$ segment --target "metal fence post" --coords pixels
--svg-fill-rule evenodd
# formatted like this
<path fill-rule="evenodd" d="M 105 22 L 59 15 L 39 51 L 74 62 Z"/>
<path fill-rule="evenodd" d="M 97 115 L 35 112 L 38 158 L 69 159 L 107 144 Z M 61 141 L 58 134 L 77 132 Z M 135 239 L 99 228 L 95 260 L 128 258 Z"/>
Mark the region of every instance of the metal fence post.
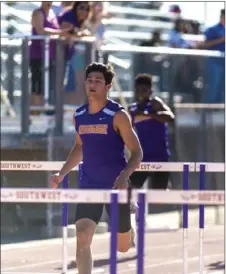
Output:
<path fill-rule="evenodd" d="M 63 85 L 64 73 L 65 69 L 64 68 L 65 64 L 64 59 L 65 56 L 64 51 L 63 41 L 57 39 L 56 44 L 56 91 L 55 110 L 55 135 L 60 136 L 64 135 L 63 134 L 63 108 L 64 102 Z"/>
<path fill-rule="evenodd" d="M 207 140 L 208 136 L 206 135 L 207 131 L 207 111 L 209 115 L 209 111 L 204 108 L 203 107 L 200 111 L 200 119 L 199 132 L 199 136 L 198 149 L 199 147 L 198 156 L 198 161 L 208 161 L 207 156 L 208 158 L 207 151 L 207 146 L 208 142 Z M 205 71 L 203 76 L 204 78 L 204 85 L 201 94 L 201 103 L 205 103 L 206 101 L 205 97 L 208 91 L 208 80 Z M 206 69 L 205 67 L 204 69 Z"/>
<path fill-rule="evenodd" d="M 49 81 L 50 77 L 50 69 L 49 58 L 50 58 L 49 54 L 50 40 L 48 36 L 45 40 L 44 38 L 44 78 L 44 99 L 45 105 L 47 105 L 49 104 L 50 94 L 49 90 L 50 88 Z"/>
<path fill-rule="evenodd" d="M 86 47 L 85 54 L 85 66 L 86 66 L 91 63 L 96 61 L 96 54 L 95 47 L 94 43 L 85 43 L 85 49 Z"/>
<path fill-rule="evenodd" d="M 7 83 L 8 97 L 11 104 L 15 103 L 14 102 L 14 76 L 15 78 L 14 71 L 14 57 L 15 49 L 10 46 L 10 47 L 7 48 L 7 59 L 6 66 L 8 75 L 7 76 Z"/>
<path fill-rule="evenodd" d="M 29 75 L 28 77 L 29 71 L 29 55 L 28 38 L 24 38 L 22 44 L 22 64 L 21 62 L 22 68 L 21 86 L 22 90 L 21 101 L 21 134 L 24 136 L 29 134 L 29 86 L 29 79 L 28 81 Z"/>

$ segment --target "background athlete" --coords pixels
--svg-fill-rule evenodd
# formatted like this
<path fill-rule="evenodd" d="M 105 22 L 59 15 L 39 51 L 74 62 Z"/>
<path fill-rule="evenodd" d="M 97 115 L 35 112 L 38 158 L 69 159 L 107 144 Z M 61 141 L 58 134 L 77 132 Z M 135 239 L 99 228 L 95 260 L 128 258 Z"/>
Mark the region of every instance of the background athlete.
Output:
<path fill-rule="evenodd" d="M 132 122 L 137 134 L 143 150 L 143 157 L 142 162 L 167 162 L 169 159 L 170 153 L 168 145 L 168 136 L 167 123 L 174 121 L 174 114 L 166 104 L 157 96 L 152 97 L 152 79 L 150 75 L 144 74 L 139 74 L 135 79 L 135 102 L 129 107 L 129 111 L 132 118 Z M 169 172 L 134 172 L 130 178 L 131 182 L 133 188 L 141 188 L 148 177 L 151 178 L 153 189 L 167 189 L 169 178 Z"/>
<path fill-rule="evenodd" d="M 86 80 L 85 85 L 88 98 L 88 104 L 82 106 L 75 111 L 74 120 L 76 131 L 75 143 L 65 163 L 60 172 L 52 177 L 52 183 L 55 188 L 70 171 L 75 166 L 83 160 L 79 184 L 79 188 L 86 189 L 128 189 L 129 185 L 128 180 L 131 175 L 140 163 L 143 156 L 141 147 L 136 134 L 133 129 L 129 115 L 121 106 L 107 97 L 114 75 L 112 68 L 103 64 L 97 63 L 93 63 L 86 68 Z M 109 215 L 109 206 L 102 204 L 78 204 L 76 214 L 76 224 L 77 246 L 76 260 L 79 274 L 91 274 L 92 268 L 91 242 L 102 213 L 104 205 Z M 119 204 L 118 249 L 119 252 L 127 252 L 132 245 L 132 241 L 130 209 L 130 204 Z M 132 155 L 127 163 L 124 152 L 126 146 Z"/>

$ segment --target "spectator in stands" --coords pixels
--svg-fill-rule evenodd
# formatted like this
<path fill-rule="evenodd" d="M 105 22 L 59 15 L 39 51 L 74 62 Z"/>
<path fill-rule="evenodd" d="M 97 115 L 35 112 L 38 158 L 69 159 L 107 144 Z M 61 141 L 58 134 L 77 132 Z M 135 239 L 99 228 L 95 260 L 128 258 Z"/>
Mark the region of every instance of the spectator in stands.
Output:
<path fill-rule="evenodd" d="M 182 56 L 179 55 L 175 56 L 171 65 L 172 70 L 171 71 L 171 76 L 173 80 L 174 88 L 177 92 L 192 96 L 192 97 L 195 102 L 199 102 L 200 98 L 200 89 L 196 87 L 195 83 L 200 78 L 200 73 L 198 64 L 197 59 L 191 56 Z M 178 17 L 175 21 L 174 29 L 169 32 L 169 39 L 168 43 L 169 47 L 190 49 L 194 47 L 192 44 L 183 39 L 182 34 L 184 31 L 184 23 L 182 19 Z"/>
<path fill-rule="evenodd" d="M 193 20 L 191 20 L 183 19 L 183 28 L 182 32 L 188 34 L 198 34 L 199 30 L 199 23 Z M 177 19 L 181 18 L 181 11 L 182 13 L 180 6 L 174 4 L 169 7 L 169 12 L 174 15 L 174 18 Z"/>
<path fill-rule="evenodd" d="M 105 27 L 102 21 L 102 20 L 106 18 L 110 18 L 113 16 L 107 10 L 107 2 L 103 2 L 99 1 L 98 2 L 94 2 L 92 5 L 92 12 L 90 18 L 85 22 L 85 26 L 89 29 L 92 35 L 96 37 L 96 44 L 98 51 L 100 48 L 100 47 L 104 42 L 104 37 Z"/>
<path fill-rule="evenodd" d="M 175 17 L 179 18 L 181 15 L 181 10 L 179 6 L 175 4 L 173 6 L 172 4 L 169 8 L 169 12 L 173 14 L 174 16 L 175 14 Z"/>
<path fill-rule="evenodd" d="M 182 33 L 189 34 L 196 34 L 194 35 L 200 34 L 200 23 L 194 20 L 184 20 L 184 32 Z"/>
<path fill-rule="evenodd" d="M 57 4 L 53 5 L 52 8 L 54 12 L 57 17 L 64 13 L 65 12 L 71 9 L 73 5 L 73 2 L 71 1 L 63 1 L 61 2 L 57 2 Z"/>
<path fill-rule="evenodd" d="M 83 1 L 76 1 L 73 6 L 72 9 L 64 13 L 59 17 L 59 21 L 61 28 L 73 28 L 69 33 L 70 39 L 68 40 L 67 65 L 65 78 L 67 82 L 66 87 L 66 102 L 70 104 L 77 104 L 79 105 L 83 103 L 86 97 L 84 84 L 85 80 L 85 47 L 84 43 L 74 42 L 73 38 L 80 38 L 86 36 L 91 36 L 90 32 L 84 28 L 84 23 L 89 16 L 90 12 L 90 6 L 89 2 Z"/>
<path fill-rule="evenodd" d="M 179 18 L 175 20 L 174 27 L 173 29 L 169 31 L 169 36 L 168 45 L 169 47 L 178 48 L 190 48 L 191 46 L 187 41 L 183 39 L 182 34 L 184 31 L 184 27 L 183 20 L 180 18 Z"/>
<path fill-rule="evenodd" d="M 169 5 L 169 3 L 165 2 L 163 2 L 163 6 L 162 4 L 160 11 L 163 13 L 168 13 L 173 16 L 171 17 L 173 18 L 166 16 L 168 17 L 158 16 L 157 15 L 156 19 L 158 18 L 160 21 L 165 22 L 172 22 L 172 20 L 174 21 L 176 19 L 181 17 L 181 10 L 179 6 L 174 4 L 175 5 Z"/>
<path fill-rule="evenodd" d="M 181 16 L 182 11 L 181 10 L 180 6 L 175 4 L 171 5 L 170 5 L 166 2 L 165 1 L 162 9 L 161 9 L 164 13 L 167 8 L 167 10 L 173 17 L 172 19 L 167 17 L 168 18 L 162 18 L 161 16 L 161 21 L 168 22 L 173 22 L 177 19 L 182 19 Z M 183 33 L 190 34 L 199 34 L 200 30 L 199 31 L 200 25 L 197 21 L 185 19 L 183 19 Z M 165 8 L 164 6 L 165 4 Z"/>
<path fill-rule="evenodd" d="M 209 57 L 207 60 L 207 70 L 208 88 L 207 99 L 206 97 L 208 103 L 224 103 L 225 85 L 225 58 L 219 58 Z M 220 22 L 217 24 L 209 28 L 205 32 L 205 41 L 202 46 L 202 48 L 210 50 L 214 50 L 219 51 L 225 53 L 225 11 L 223 8 L 220 15 Z"/>
<path fill-rule="evenodd" d="M 41 40 L 31 40 L 30 49 L 30 59 L 31 81 L 31 105 L 37 106 L 43 104 L 43 100 L 44 86 L 43 87 L 44 71 L 43 63 L 44 59 L 44 42 Z M 55 35 L 66 36 L 68 31 L 70 27 L 60 29 L 57 19 L 54 13 L 51 9 L 52 2 L 46 1 L 47 2 L 42 2 L 41 7 L 33 11 L 32 16 L 31 22 L 32 28 L 32 35 Z M 53 89 L 54 81 L 55 77 L 53 77 L 53 70 L 55 54 L 55 41 L 50 41 L 49 53 L 50 61 L 50 69 L 49 73 L 50 77 L 50 85 L 49 89 L 50 95 L 50 103 L 53 103 L 54 99 Z M 35 111 L 31 114 L 39 114 L 40 112 Z"/>
<path fill-rule="evenodd" d="M 150 40 L 146 41 L 143 41 L 140 45 L 140 46 L 151 47 L 162 46 L 161 35 L 160 31 L 158 30 L 154 30 L 152 34 L 151 32 L 151 36 Z"/>

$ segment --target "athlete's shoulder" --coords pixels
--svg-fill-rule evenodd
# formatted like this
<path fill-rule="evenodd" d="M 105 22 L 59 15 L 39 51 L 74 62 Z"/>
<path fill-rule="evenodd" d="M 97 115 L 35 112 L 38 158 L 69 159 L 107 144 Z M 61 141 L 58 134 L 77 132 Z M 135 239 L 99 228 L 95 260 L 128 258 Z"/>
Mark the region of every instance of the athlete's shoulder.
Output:
<path fill-rule="evenodd" d="M 108 104 L 107 102 L 106 108 L 114 112 L 116 112 L 120 110 L 124 109 L 124 107 L 115 101 L 113 100 L 108 99 Z"/>
<path fill-rule="evenodd" d="M 82 115 L 87 111 L 87 106 L 89 105 L 86 104 L 84 105 L 83 105 L 77 108 L 74 114 L 75 117 Z"/>
<path fill-rule="evenodd" d="M 128 106 L 128 111 L 131 112 L 135 111 L 136 110 L 138 106 L 136 102 L 133 103 Z"/>

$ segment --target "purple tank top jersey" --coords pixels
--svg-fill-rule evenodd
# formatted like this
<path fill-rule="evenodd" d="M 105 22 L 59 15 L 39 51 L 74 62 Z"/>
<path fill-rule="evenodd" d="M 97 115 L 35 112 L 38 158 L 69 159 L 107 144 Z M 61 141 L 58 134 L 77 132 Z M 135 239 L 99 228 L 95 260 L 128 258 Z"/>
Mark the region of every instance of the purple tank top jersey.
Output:
<path fill-rule="evenodd" d="M 120 135 L 114 129 L 113 124 L 113 120 L 115 113 L 124 108 L 114 101 L 108 100 L 108 101 L 104 108 L 96 114 L 88 114 L 88 104 L 84 105 L 77 109 L 75 113 L 76 129 L 83 143 L 83 163 L 81 168 L 79 188 L 104 189 L 110 189 L 113 187 L 115 180 L 126 165 L 126 161 L 124 149 L 124 143 Z"/>
<path fill-rule="evenodd" d="M 44 45 L 43 40 L 31 40 L 30 49 L 30 57 L 33 59 L 43 59 L 44 57 Z M 59 25 L 56 17 L 53 11 L 50 11 L 48 17 L 42 8 L 39 9 L 43 14 L 44 18 L 44 28 L 59 29 Z M 56 58 L 55 57 L 55 44 L 56 44 L 54 40 L 51 40 L 49 46 L 49 53 L 50 59 Z M 32 35 L 38 35 L 34 27 L 32 27 Z"/>
<path fill-rule="evenodd" d="M 138 108 L 138 104 L 134 103 L 129 107 L 129 111 L 132 118 L 132 122 L 137 134 L 143 150 L 143 162 L 168 161 L 170 154 L 168 143 L 168 132 L 167 123 L 163 123 L 153 119 L 144 116 L 142 117 L 136 114 Z M 146 105 L 144 110 L 151 114 L 152 110 L 152 104 L 150 99 Z"/>

